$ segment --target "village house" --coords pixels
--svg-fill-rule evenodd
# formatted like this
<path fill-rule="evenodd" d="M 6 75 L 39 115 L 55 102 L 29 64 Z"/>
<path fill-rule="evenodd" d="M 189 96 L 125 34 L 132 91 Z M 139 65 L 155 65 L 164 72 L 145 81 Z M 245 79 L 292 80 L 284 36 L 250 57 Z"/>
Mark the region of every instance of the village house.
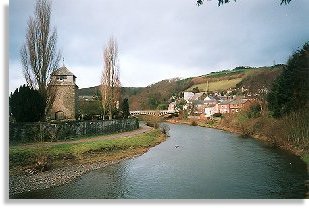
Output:
<path fill-rule="evenodd" d="M 192 101 L 193 108 L 193 112 L 195 115 L 199 115 L 203 113 L 204 111 L 205 105 L 203 100 L 196 100 Z"/>
<path fill-rule="evenodd" d="M 211 118 L 214 114 L 219 112 L 218 108 L 218 104 L 213 104 L 215 105 L 210 105 L 206 107 L 205 106 L 204 113 L 206 118 Z"/>
<path fill-rule="evenodd" d="M 184 100 L 188 103 L 189 103 L 195 100 L 199 100 L 201 97 L 202 96 L 206 93 L 204 92 L 195 93 L 191 92 L 184 92 Z"/>
<path fill-rule="evenodd" d="M 184 99 L 186 102 L 190 102 L 188 101 L 192 99 L 191 98 L 195 95 L 194 94 L 193 92 L 184 92 Z"/>
<path fill-rule="evenodd" d="M 54 71 L 51 75 L 51 82 L 50 87 L 52 95 L 52 98 L 54 101 L 48 114 L 51 120 L 75 120 L 77 113 L 77 97 L 78 99 L 77 92 L 78 87 L 75 83 L 77 77 L 64 66 L 62 67 Z"/>
<path fill-rule="evenodd" d="M 222 96 L 218 94 L 214 97 L 208 94 L 207 96 L 205 92 L 196 93 L 188 92 L 184 92 L 184 98 L 187 103 L 184 106 L 183 110 L 188 110 L 188 113 L 196 117 L 197 115 L 200 119 L 205 118 L 210 118 L 216 113 L 226 114 L 227 113 L 234 113 L 239 112 L 244 108 L 245 108 L 251 104 L 251 103 L 250 99 L 240 98 L 236 98 L 236 96 Z M 174 104 L 170 103 L 169 109 L 172 109 Z M 206 96 L 205 98 L 203 97 Z"/>
<path fill-rule="evenodd" d="M 208 96 L 204 99 L 204 104 L 207 106 L 212 106 L 217 104 L 218 102 L 215 98 Z"/>
<path fill-rule="evenodd" d="M 171 111 L 175 111 L 176 109 L 176 102 L 171 102 L 170 104 L 169 102 L 168 110 Z"/>
<path fill-rule="evenodd" d="M 248 99 L 234 99 L 236 100 L 232 100 L 229 104 L 230 113 L 234 113 L 242 111 L 240 110 L 250 105 L 251 101 Z"/>
<path fill-rule="evenodd" d="M 184 92 L 184 99 L 186 102 L 187 103 L 183 106 L 183 110 L 187 110 L 193 107 L 193 108 L 196 107 L 197 103 L 199 105 L 201 105 L 202 97 L 206 95 L 205 92 L 194 93 L 192 92 Z"/>
<path fill-rule="evenodd" d="M 230 107 L 229 103 L 231 102 L 230 100 L 227 100 L 223 101 L 219 103 L 218 104 L 218 113 L 224 114 L 226 113 L 230 113 Z"/>
<path fill-rule="evenodd" d="M 87 95 L 83 95 L 85 96 L 78 96 L 79 100 L 86 101 L 92 101 L 100 99 L 98 98 L 100 97 L 93 95 L 91 96 Z"/>

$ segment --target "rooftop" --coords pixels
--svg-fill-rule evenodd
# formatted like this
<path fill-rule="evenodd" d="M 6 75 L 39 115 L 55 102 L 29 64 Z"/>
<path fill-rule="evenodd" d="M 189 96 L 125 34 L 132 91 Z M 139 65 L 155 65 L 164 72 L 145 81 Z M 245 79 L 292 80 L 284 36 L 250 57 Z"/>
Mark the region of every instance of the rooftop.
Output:
<path fill-rule="evenodd" d="M 68 70 L 65 66 L 63 66 L 59 68 L 52 73 L 52 76 L 63 75 L 67 75 L 76 77 L 73 73 Z"/>
<path fill-rule="evenodd" d="M 249 100 L 247 99 L 235 99 L 237 100 L 233 100 L 229 103 L 232 104 L 243 104 Z"/>

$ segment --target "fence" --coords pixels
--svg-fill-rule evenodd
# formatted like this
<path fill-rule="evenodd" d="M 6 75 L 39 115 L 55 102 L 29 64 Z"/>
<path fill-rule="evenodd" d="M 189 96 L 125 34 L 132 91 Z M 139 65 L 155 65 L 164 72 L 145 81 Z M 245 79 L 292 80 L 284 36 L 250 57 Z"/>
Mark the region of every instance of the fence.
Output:
<path fill-rule="evenodd" d="M 139 128 L 139 123 L 137 119 L 124 119 L 122 120 L 108 120 L 86 121 L 70 121 L 54 123 L 45 122 L 27 123 L 10 123 L 9 128 L 9 137 L 10 143 L 18 143 L 41 142 L 50 142 L 55 141 L 68 140 L 73 139 L 78 137 L 96 135 L 101 135 L 113 133 L 133 130 Z"/>

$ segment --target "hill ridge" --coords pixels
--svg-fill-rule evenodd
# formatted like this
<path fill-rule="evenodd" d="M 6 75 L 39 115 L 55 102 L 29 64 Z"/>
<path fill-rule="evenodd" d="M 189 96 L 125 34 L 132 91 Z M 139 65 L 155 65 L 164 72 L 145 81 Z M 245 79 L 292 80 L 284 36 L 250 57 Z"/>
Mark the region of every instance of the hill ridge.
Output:
<path fill-rule="evenodd" d="M 162 109 L 166 109 L 169 102 L 171 102 L 171 97 L 176 96 L 180 97 L 183 91 L 191 91 L 197 87 L 201 91 L 205 91 L 208 84 L 208 91 L 214 91 L 223 92 L 232 88 L 245 88 L 252 92 L 256 92 L 264 87 L 269 90 L 274 80 L 281 72 L 285 65 L 281 64 L 278 64 L 274 66 L 253 67 L 245 66 L 240 66 L 230 70 L 222 70 L 208 73 L 208 74 L 192 77 L 182 79 L 177 77 L 163 80 L 151 84 L 146 87 L 122 87 L 121 93 L 123 98 L 129 98 L 130 110 L 141 110 Z M 78 96 L 94 96 L 92 95 L 100 96 L 99 86 L 78 89 Z"/>

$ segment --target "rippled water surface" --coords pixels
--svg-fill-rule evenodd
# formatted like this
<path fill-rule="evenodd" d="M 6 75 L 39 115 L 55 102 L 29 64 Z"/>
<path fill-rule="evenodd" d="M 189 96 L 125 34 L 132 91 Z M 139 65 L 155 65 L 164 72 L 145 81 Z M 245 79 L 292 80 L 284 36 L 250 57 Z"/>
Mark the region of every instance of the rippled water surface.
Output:
<path fill-rule="evenodd" d="M 280 150 L 268 147 L 262 143 L 253 139 L 240 137 L 234 134 L 212 129 L 182 125 L 169 124 L 171 129 L 169 138 L 164 142 L 148 151 L 144 155 L 88 173 L 72 183 L 59 187 L 22 194 L 17 197 L 24 198 L 108 198 L 169 199 L 173 198 L 182 199 L 194 199 L 201 198 L 206 199 L 217 198 L 221 199 L 230 198 L 303 198 L 305 193 L 304 182 L 307 176 L 306 166 L 299 158 Z"/>

